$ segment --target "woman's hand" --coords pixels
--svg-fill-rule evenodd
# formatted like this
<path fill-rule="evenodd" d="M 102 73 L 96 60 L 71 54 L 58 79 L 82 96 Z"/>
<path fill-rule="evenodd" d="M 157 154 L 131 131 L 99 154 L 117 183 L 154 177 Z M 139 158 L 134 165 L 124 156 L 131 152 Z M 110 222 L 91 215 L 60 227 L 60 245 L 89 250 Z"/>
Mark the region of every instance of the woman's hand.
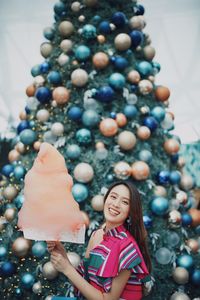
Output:
<path fill-rule="evenodd" d="M 47 241 L 47 244 L 48 250 L 51 254 L 53 250 L 54 251 L 55 251 L 61 254 L 65 257 L 67 258 L 66 250 L 65 249 L 63 245 L 58 241 Z"/>
<path fill-rule="evenodd" d="M 53 265 L 57 270 L 58 271 L 64 273 L 66 276 L 69 270 L 72 266 L 67 256 L 66 251 L 64 254 L 60 252 L 62 251 L 53 250 L 51 253 L 51 261 Z"/>

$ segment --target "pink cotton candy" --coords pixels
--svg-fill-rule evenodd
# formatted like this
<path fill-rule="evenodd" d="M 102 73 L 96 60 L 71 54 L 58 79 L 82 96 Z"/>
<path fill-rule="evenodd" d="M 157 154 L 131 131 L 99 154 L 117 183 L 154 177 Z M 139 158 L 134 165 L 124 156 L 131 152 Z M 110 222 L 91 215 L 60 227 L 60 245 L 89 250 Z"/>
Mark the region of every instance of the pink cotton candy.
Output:
<path fill-rule="evenodd" d="M 24 196 L 25 200 L 21 209 L 18 214 L 18 227 L 23 231 L 25 239 L 57 241 L 56 240 L 78 243 L 84 243 L 85 230 L 84 219 L 78 204 L 74 199 L 71 191 L 73 184 L 72 178 L 68 173 L 63 156 L 59 153 L 55 147 L 47 143 L 42 143 L 38 154 L 31 169 L 28 172 L 25 177 Z"/>

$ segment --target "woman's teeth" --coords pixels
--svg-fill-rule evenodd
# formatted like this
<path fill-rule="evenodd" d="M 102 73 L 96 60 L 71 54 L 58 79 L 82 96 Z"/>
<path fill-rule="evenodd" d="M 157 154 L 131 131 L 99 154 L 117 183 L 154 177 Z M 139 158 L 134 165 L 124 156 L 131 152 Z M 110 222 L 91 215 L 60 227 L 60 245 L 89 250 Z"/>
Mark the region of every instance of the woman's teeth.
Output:
<path fill-rule="evenodd" d="M 119 212 L 111 208 L 109 208 L 109 211 L 111 214 L 117 216 L 115 215 L 119 215 Z"/>

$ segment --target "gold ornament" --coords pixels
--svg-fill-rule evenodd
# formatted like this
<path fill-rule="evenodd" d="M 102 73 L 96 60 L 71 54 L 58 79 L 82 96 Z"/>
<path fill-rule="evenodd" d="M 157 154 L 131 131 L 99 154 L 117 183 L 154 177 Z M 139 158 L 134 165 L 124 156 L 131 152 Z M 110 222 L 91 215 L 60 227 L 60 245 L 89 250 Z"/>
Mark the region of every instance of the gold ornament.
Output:
<path fill-rule="evenodd" d="M 17 238 L 13 243 L 12 246 L 12 250 L 15 255 L 21 258 L 26 256 L 27 255 L 31 245 L 31 241 L 26 239 L 22 237 Z"/>
<path fill-rule="evenodd" d="M 91 203 L 91 205 L 94 210 L 97 211 L 103 211 L 104 205 L 104 197 L 101 195 L 96 195 L 92 198 Z"/>
<path fill-rule="evenodd" d="M 11 186 L 7 186 L 3 191 L 3 195 L 6 199 L 11 200 L 12 200 L 16 197 L 18 193 L 17 189 L 13 186 L 9 185 Z"/>
<path fill-rule="evenodd" d="M 25 151 L 25 146 L 22 142 L 18 142 L 15 146 L 15 149 L 21 154 L 23 154 Z"/>
<path fill-rule="evenodd" d="M 25 111 L 21 111 L 19 115 L 20 120 L 26 120 L 27 119 L 27 115 Z"/>
<path fill-rule="evenodd" d="M 107 67 L 109 63 L 109 58 L 107 54 L 103 52 L 99 52 L 94 55 L 92 60 L 95 67 L 95 68 L 99 69 L 103 69 Z"/>
<path fill-rule="evenodd" d="M 41 55 L 45 58 L 49 57 L 53 49 L 53 48 L 52 44 L 48 42 L 43 42 L 45 43 L 42 43 L 40 47 L 40 51 Z"/>
<path fill-rule="evenodd" d="M 187 270 L 185 268 L 181 267 L 176 267 L 178 268 L 175 268 L 172 274 L 174 281 L 179 284 L 183 285 L 187 283 L 189 279 L 189 274 Z"/>
<path fill-rule="evenodd" d="M 15 217 L 16 213 L 16 209 L 14 208 L 7 208 L 4 213 L 4 216 L 8 222 L 14 221 L 13 220 Z"/>
<path fill-rule="evenodd" d="M 58 28 L 59 32 L 60 32 L 61 36 L 65 37 L 69 37 L 74 32 L 74 28 L 73 24 L 69 21 L 63 21 L 59 24 Z"/>
<path fill-rule="evenodd" d="M 95 147 L 97 150 L 102 149 L 106 148 L 105 147 L 104 143 L 102 142 L 97 142 L 95 146 Z"/>
<path fill-rule="evenodd" d="M 123 127 L 127 124 L 127 120 L 126 116 L 122 113 L 117 113 L 115 120 L 117 124 L 119 127 Z"/>
<path fill-rule="evenodd" d="M 154 191 L 154 195 L 157 196 L 164 197 L 168 194 L 167 193 L 166 189 L 162 186 L 155 186 Z"/>
<path fill-rule="evenodd" d="M 121 33 L 116 36 L 114 41 L 115 47 L 117 50 L 122 51 L 128 50 L 131 46 L 131 39 L 129 35 L 125 33 Z"/>
<path fill-rule="evenodd" d="M 34 141 L 33 148 L 37 151 L 39 151 L 41 144 L 41 142 L 40 141 L 36 141 L 35 143 Z"/>
<path fill-rule="evenodd" d="M 182 174 L 181 177 L 180 185 L 181 187 L 182 188 L 186 191 L 188 191 L 192 189 L 194 184 L 193 179 L 190 175 L 186 174 Z"/>
<path fill-rule="evenodd" d="M 67 252 L 67 256 L 70 262 L 74 267 L 75 268 L 77 268 L 80 262 L 80 257 L 77 253 L 73 252 Z"/>
<path fill-rule="evenodd" d="M 106 39 L 105 36 L 101 35 L 98 35 L 97 38 L 98 42 L 101 44 L 105 43 Z"/>
<path fill-rule="evenodd" d="M 150 137 L 151 133 L 150 129 L 149 128 L 145 126 L 142 126 L 138 128 L 137 132 L 137 136 L 142 140 L 146 140 Z"/>
<path fill-rule="evenodd" d="M 127 162 L 121 161 L 117 163 L 114 167 L 114 171 L 115 175 L 118 179 L 122 179 L 124 180 L 130 177 L 132 173 L 132 169 L 130 165 Z"/>
<path fill-rule="evenodd" d="M 142 161 L 136 161 L 138 162 L 134 162 L 131 167 L 132 167 L 132 175 L 134 179 L 139 180 L 144 180 L 148 178 L 150 171 L 148 164 Z"/>
<path fill-rule="evenodd" d="M 185 293 L 181 292 L 175 292 L 170 298 L 170 300 L 191 300 Z"/>
<path fill-rule="evenodd" d="M 56 103 L 61 105 L 67 103 L 69 101 L 70 95 L 70 91 L 64 87 L 60 86 L 61 87 L 56 87 L 53 91 L 52 96 L 53 94 L 53 98 L 56 102 Z"/>
<path fill-rule="evenodd" d="M 144 57 L 148 60 L 152 60 L 154 58 L 155 54 L 156 53 L 155 48 L 151 47 L 153 46 L 148 45 L 143 48 Z"/>
<path fill-rule="evenodd" d="M 61 41 L 63 42 L 60 43 L 60 47 L 64 53 L 68 53 L 72 50 L 73 44 L 73 42 L 69 39 L 65 39 Z"/>
<path fill-rule="evenodd" d="M 8 159 L 10 163 L 11 161 L 11 163 L 20 159 L 20 153 L 15 149 L 11 150 L 8 154 Z"/>
<path fill-rule="evenodd" d="M 75 70 L 74 70 L 71 75 L 71 78 L 72 84 L 78 87 L 82 87 L 86 85 L 88 81 L 88 75 L 86 71 L 80 68 L 79 68 Z"/>
<path fill-rule="evenodd" d="M 124 150 L 129 150 L 133 149 L 136 144 L 136 138 L 134 134 L 130 131 L 124 131 L 120 133 L 118 137 L 118 141 L 117 142 L 120 147 Z"/>
<path fill-rule="evenodd" d="M 35 282 L 32 287 L 33 292 L 36 294 L 40 294 L 42 291 L 42 285 L 40 281 L 36 282 Z"/>
<path fill-rule="evenodd" d="M 94 175 L 94 171 L 92 167 L 87 163 L 80 163 L 75 167 L 74 172 L 74 176 L 76 180 L 83 183 L 87 183 L 89 182 L 93 179 Z"/>
<path fill-rule="evenodd" d="M 180 145 L 178 141 L 174 139 L 171 138 L 171 139 L 166 140 L 164 143 L 164 148 L 167 153 L 171 155 L 175 154 L 179 151 L 180 147 Z"/>
<path fill-rule="evenodd" d="M 42 271 L 43 276 L 49 280 L 51 280 L 55 279 L 58 275 L 58 271 L 54 268 L 53 264 L 49 261 L 50 262 L 46 262 L 43 266 Z"/>
<path fill-rule="evenodd" d="M 140 80 L 141 77 L 140 76 L 139 72 L 135 70 L 131 70 L 128 74 L 127 78 L 130 83 L 134 84 L 138 84 Z"/>

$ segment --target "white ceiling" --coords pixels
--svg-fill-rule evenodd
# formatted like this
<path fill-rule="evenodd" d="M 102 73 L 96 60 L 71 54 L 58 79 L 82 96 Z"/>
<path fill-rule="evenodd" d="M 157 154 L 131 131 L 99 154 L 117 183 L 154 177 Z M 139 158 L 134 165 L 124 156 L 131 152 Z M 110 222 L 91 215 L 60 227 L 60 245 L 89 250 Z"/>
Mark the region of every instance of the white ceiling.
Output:
<path fill-rule="evenodd" d="M 200 53 L 200 0 L 142 0 L 137 3 L 144 5 L 147 24 L 144 31 L 150 35 L 152 41 L 152 45 L 156 50 L 156 55 L 154 60 L 161 64 L 161 71 L 157 76 L 156 83 L 164 85 L 169 87 L 171 91 L 170 104 L 170 110 L 174 112 L 175 116 L 175 133 L 181 137 L 182 143 L 189 143 L 200 139 Z M 44 61 L 44 59 L 40 54 L 40 44 L 44 42 L 43 31 L 44 28 L 52 25 L 53 21 L 53 6 L 58 1 L 52 0 L 0 0 L 0 38 L 1 42 L 0 51 L 0 118 L 1 132 L 6 130 L 7 122 L 15 124 L 19 122 L 18 114 L 24 108 L 26 99 L 25 90 L 28 85 L 33 81 L 30 71 L 33 66 Z"/>

